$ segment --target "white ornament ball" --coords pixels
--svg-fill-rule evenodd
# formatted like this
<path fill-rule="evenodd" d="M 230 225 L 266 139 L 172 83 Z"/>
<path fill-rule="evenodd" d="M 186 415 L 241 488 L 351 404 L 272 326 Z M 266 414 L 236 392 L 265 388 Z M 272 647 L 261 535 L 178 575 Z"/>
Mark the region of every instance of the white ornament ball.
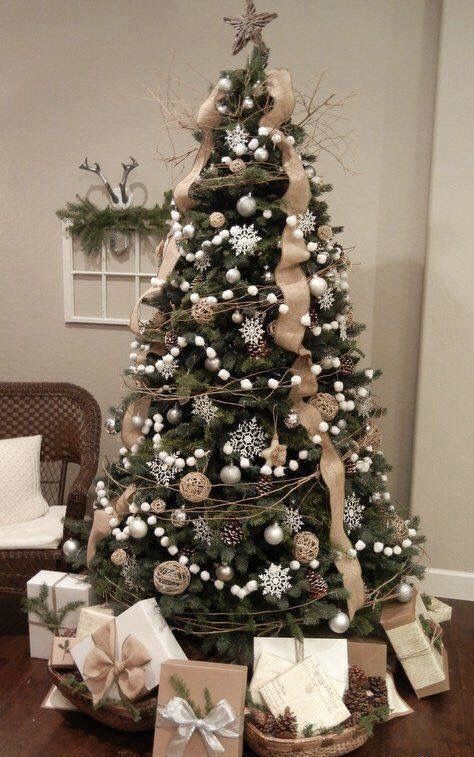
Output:
<path fill-rule="evenodd" d="M 243 317 L 241 312 L 237 310 L 232 314 L 232 320 L 235 324 L 239 324 L 242 323 Z"/>
<path fill-rule="evenodd" d="M 238 200 L 236 204 L 236 208 L 239 214 L 244 217 L 249 217 L 255 214 L 256 210 L 257 204 L 255 200 L 250 193 L 242 197 Z"/>
<path fill-rule="evenodd" d="M 310 281 L 310 288 L 311 294 L 315 297 L 319 297 L 323 295 L 327 290 L 328 286 L 326 281 L 323 277 L 317 276 L 313 276 Z"/>
<path fill-rule="evenodd" d="M 383 551 L 384 547 L 383 543 L 378 541 L 374 543 L 373 548 L 373 549 L 375 553 L 380 553 Z"/>
<path fill-rule="evenodd" d="M 235 485 L 240 482 L 241 478 L 241 472 L 239 468 L 233 464 L 230 464 L 223 467 L 220 472 L 220 478 L 223 484 L 228 485 Z"/>
<path fill-rule="evenodd" d="M 217 85 L 220 92 L 227 93 L 231 92 L 233 87 L 231 78 L 226 76 L 221 78 L 220 78 Z"/>
<path fill-rule="evenodd" d="M 242 109 L 245 110 L 251 110 L 254 106 L 254 100 L 250 97 L 248 96 L 243 99 L 242 104 Z"/>
<path fill-rule="evenodd" d="M 135 518 L 129 525 L 129 533 L 133 538 L 140 539 L 144 538 L 146 536 L 148 529 L 146 522 L 139 518 Z"/>
<path fill-rule="evenodd" d="M 191 224 L 187 224 L 183 227 L 182 231 L 183 235 L 184 238 L 189 239 L 193 237 L 195 233 L 195 227 Z"/>
<path fill-rule="evenodd" d="M 226 276 L 226 280 L 232 285 L 237 283 L 241 280 L 241 276 L 240 271 L 236 268 L 235 267 L 228 270 L 227 269 Z"/>
<path fill-rule="evenodd" d="M 276 522 L 266 527 L 264 534 L 264 538 L 267 543 L 271 545 L 275 546 L 281 543 L 284 538 L 284 534 L 283 530 L 279 524 Z"/>
<path fill-rule="evenodd" d="M 414 592 L 413 587 L 409 583 L 405 582 L 401 582 L 396 588 L 395 592 L 396 594 L 397 601 L 401 603 L 406 603 L 410 602 L 413 596 Z"/>
<path fill-rule="evenodd" d="M 249 141 L 248 146 L 249 150 L 252 151 L 253 151 L 259 147 L 259 141 L 257 138 L 253 138 Z"/>
<path fill-rule="evenodd" d="M 334 617 L 329 620 L 329 626 L 331 630 L 335 633 L 341 634 L 346 632 L 350 624 L 350 620 L 347 614 L 339 610 Z"/>
<path fill-rule="evenodd" d="M 255 150 L 254 155 L 254 159 L 258 162 L 265 162 L 268 160 L 269 156 L 268 150 L 264 147 L 259 147 Z"/>

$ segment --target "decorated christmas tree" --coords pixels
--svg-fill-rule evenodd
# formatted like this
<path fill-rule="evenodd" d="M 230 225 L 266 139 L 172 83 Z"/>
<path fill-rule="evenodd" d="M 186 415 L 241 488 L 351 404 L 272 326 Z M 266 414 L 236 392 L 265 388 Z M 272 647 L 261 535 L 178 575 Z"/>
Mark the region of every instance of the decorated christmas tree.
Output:
<path fill-rule="evenodd" d="M 118 460 L 110 465 L 97 485 L 97 501 L 88 546 L 88 566 L 98 593 L 129 604 L 154 595 L 171 626 L 204 652 L 228 660 L 245 658 L 255 635 L 316 635 L 331 631 L 367 634 L 377 630 L 382 601 L 390 596 L 407 601 L 412 590 L 405 577 L 424 573 L 416 561 L 420 551 L 416 519 L 403 520 L 391 504 L 378 420 L 383 413 L 372 393 L 372 383 L 381 373 L 364 367 L 357 339 L 363 328 L 354 315 L 349 295 L 350 251 L 341 237 L 342 228 L 331 224 L 325 197 L 331 188 L 317 176 L 304 126 L 292 122 L 295 99 L 289 72 L 270 68 L 261 29 L 277 14 L 258 13 L 248 0 L 244 16 L 224 19 L 235 29 L 234 55 L 254 43 L 244 68 L 225 69 L 198 112 L 195 135 L 198 145 L 194 163 L 169 200 L 169 233 L 161 248 L 159 271 L 131 315 L 131 328 L 135 334 L 125 380 L 130 391 L 107 424 L 123 436 Z M 155 308 L 149 320 L 143 318 L 141 304 Z"/>

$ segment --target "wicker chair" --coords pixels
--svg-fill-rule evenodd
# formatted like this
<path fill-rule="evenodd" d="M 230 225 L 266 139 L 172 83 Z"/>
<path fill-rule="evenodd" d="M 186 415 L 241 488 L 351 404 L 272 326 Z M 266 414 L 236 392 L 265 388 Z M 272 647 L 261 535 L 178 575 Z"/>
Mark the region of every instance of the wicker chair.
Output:
<path fill-rule="evenodd" d="M 66 518 L 82 519 L 85 514 L 88 490 L 96 473 L 99 456 L 101 413 L 96 400 L 85 389 L 66 383 L 0 383 L 0 439 L 42 434 L 41 459 L 41 475 L 43 495 L 50 505 L 66 505 Z M 59 546 L 57 549 L 17 550 L 0 550 L 0 593 L 21 594 L 25 592 L 27 580 L 41 569 L 57 570 L 63 568 L 62 553 Z M 70 462 L 79 465 L 79 470 L 70 487 L 67 486 L 67 472 Z"/>

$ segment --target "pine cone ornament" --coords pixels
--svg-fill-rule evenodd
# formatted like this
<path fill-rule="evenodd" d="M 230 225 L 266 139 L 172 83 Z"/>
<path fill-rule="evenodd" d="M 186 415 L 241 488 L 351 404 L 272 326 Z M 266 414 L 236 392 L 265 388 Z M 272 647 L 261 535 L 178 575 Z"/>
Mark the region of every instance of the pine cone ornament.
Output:
<path fill-rule="evenodd" d="M 309 586 L 309 597 L 314 600 L 319 599 L 325 596 L 328 592 L 328 586 L 321 574 L 311 569 L 307 569 L 305 575 L 306 580 Z"/>
<path fill-rule="evenodd" d="M 354 462 L 349 459 L 345 461 L 344 462 L 344 463 L 346 475 L 353 475 L 357 472 L 356 462 Z"/>
<path fill-rule="evenodd" d="M 348 681 L 349 690 L 362 689 L 366 692 L 369 687 L 369 680 L 365 673 L 359 666 L 355 665 L 351 665 L 349 668 Z"/>
<path fill-rule="evenodd" d="M 270 354 L 271 350 L 270 346 L 268 344 L 265 340 L 261 340 L 257 345 L 248 345 L 248 352 L 251 357 L 255 359 L 261 359 L 266 357 Z"/>
<path fill-rule="evenodd" d="M 275 726 L 275 719 L 271 712 L 267 710 L 261 710 L 255 707 L 250 710 L 250 719 L 259 730 L 263 733 L 269 735 L 273 733 Z"/>
<path fill-rule="evenodd" d="M 220 533 L 220 539 L 226 546 L 233 547 L 237 546 L 241 542 L 243 534 L 243 529 L 241 523 L 235 520 L 230 520 L 222 526 Z"/>
<path fill-rule="evenodd" d="M 168 350 L 170 350 L 178 345 L 177 338 L 177 334 L 173 331 L 172 330 L 167 332 L 164 338 L 164 343 Z"/>
<path fill-rule="evenodd" d="M 369 679 L 369 689 L 373 694 L 372 705 L 376 708 L 380 707 L 384 707 L 388 705 L 388 697 L 386 681 L 382 677 L 376 676 L 370 676 Z"/>
<path fill-rule="evenodd" d="M 264 496 L 270 494 L 272 490 L 272 477 L 261 474 L 257 482 L 256 487 L 256 491 L 258 495 Z"/>
<path fill-rule="evenodd" d="M 286 707 L 283 713 L 276 718 L 274 729 L 274 737 L 282 739 L 295 739 L 297 735 L 297 721 L 296 717 L 290 709 L 289 707 Z"/>
<path fill-rule="evenodd" d="M 349 376 L 353 374 L 355 369 L 354 363 L 350 357 L 346 355 L 340 359 L 340 365 L 338 371 L 340 373 L 344 376 Z"/>
<path fill-rule="evenodd" d="M 318 324 L 318 311 L 317 307 L 314 303 L 310 308 L 309 310 L 310 322 L 310 326 L 311 328 L 315 328 Z"/>

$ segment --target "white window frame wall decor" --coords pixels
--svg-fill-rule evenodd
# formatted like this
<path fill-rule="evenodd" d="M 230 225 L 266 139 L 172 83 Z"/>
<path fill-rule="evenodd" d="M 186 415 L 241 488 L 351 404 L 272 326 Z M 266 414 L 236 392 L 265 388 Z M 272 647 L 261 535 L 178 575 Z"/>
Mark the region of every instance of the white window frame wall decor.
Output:
<path fill-rule="evenodd" d="M 96 270 L 76 269 L 74 263 L 74 241 L 72 236 L 69 232 L 67 223 L 62 223 L 63 277 L 64 301 L 64 315 L 66 323 L 83 323 L 107 325 L 129 325 L 129 314 L 122 317 L 109 317 L 107 313 L 107 281 L 116 278 L 132 279 L 134 303 L 139 299 L 141 292 L 141 282 L 152 277 L 153 273 L 140 271 L 140 235 L 137 231 L 130 234 L 131 238 L 130 244 L 134 250 L 134 262 L 132 269 L 128 268 L 123 271 L 115 271 L 107 270 L 107 240 L 102 245 L 101 251 L 96 254 L 100 256 L 101 266 Z M 89 316 L 77 315 L 75 307 L 75 277 L 83 277 L 100 278 L 100 316 Z"/>

